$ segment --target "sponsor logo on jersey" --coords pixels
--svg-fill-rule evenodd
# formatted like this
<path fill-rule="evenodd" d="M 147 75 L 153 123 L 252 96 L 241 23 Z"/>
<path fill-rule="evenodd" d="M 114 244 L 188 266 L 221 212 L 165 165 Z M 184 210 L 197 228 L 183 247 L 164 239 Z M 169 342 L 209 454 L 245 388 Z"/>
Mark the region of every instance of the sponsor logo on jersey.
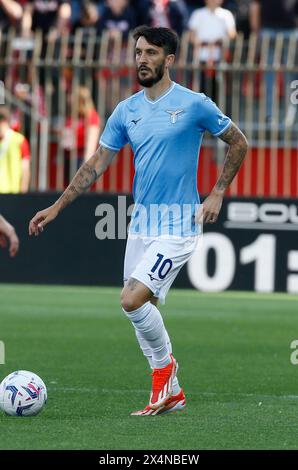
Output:
<path fill-rule="evenodd" d="M 140 118 L 131 120 L 131 122 L 135 124 L 136 125 L 142 118 L 141 116 Z"/>

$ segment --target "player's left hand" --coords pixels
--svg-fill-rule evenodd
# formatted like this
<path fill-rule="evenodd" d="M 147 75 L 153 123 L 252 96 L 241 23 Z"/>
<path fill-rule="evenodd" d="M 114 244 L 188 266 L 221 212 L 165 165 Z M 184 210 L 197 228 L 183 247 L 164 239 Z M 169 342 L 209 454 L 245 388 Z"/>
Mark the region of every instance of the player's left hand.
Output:
<path fill-rule="evenodd" d="M 214 190 L 210 194 L 204 201 L 201 205 L 196 215 L 196 223 L 214 223 L 217 221 L 219 213 L 220 212 L 223 200 L 223 194 Z"/>

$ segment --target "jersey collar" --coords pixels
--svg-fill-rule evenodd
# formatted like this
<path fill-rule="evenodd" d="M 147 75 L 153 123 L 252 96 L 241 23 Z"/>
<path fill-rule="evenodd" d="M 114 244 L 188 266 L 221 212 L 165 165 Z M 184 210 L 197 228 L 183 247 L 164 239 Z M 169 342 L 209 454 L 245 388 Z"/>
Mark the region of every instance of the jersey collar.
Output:
<path fill-rule="evenodd" d="M 172 84 L 168 90 L 167 90 L 155 100 L 150 100 L 146 95 L 145 90 L 143 90 L 143 95 L 145 100 L 151 104 L 155 104 L 157 103 L 168 95 L 174 88 L 176 84 L 176 83 L 172 81 Z"/>

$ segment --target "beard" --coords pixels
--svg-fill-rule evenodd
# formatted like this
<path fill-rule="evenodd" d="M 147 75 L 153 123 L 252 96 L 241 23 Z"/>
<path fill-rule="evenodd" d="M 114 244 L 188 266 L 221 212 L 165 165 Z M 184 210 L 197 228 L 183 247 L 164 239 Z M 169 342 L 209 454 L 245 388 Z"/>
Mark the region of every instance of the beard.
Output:
<path fill-rule="evenodd" d="M 150 77 L 146 78 L 141 78 L 139 74 L 139 69 L 137 69 L 137 79 L 139 84 L 144 87 L 149 88 L 150 88 L 161 80 L 164 74 L 165 68 L 165 61 L 162 62 L 162 63 L 155 68 L 153 73 Z"/>

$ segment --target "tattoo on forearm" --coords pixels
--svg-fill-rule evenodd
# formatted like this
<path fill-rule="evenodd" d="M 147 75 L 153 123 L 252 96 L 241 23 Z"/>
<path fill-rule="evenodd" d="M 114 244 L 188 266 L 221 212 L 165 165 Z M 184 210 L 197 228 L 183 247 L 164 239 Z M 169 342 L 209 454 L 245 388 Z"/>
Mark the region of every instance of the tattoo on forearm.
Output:
<path fill-rule="evenodd" d="M 219 137 L 230 146 L 226 156 L 222 172 L 216 184 L 216 188 L 219 190 L 226 190 L 239 170 L 243 161 L 247 151 L 248 145 L 246 138 L 237 126 L 233 122 L 228 130 Z"/>
<path fill-rule="evenodd" d="M 60 199 L 60 208 L 63 209 L 69 204 L 79 195 L 86 190 L 95 182 L 99 175 L 97 173 L 93 165 L 91 165 L 87 162 L 82 165 L 82 166 L 77 173 L 68 187 L 63 194 Z"/>
<path fill-rule="evenodd" d="M 117 152 L 105 148 L 100 145 L 95 153 L 90 158 L 90 159 L 81 166 L 69 185 L 56 203 L 58 204 L 59 211 L 63 209 L 73 201 L 78 196 L 89 188 L 103 173 L 109 165 Z"/>

